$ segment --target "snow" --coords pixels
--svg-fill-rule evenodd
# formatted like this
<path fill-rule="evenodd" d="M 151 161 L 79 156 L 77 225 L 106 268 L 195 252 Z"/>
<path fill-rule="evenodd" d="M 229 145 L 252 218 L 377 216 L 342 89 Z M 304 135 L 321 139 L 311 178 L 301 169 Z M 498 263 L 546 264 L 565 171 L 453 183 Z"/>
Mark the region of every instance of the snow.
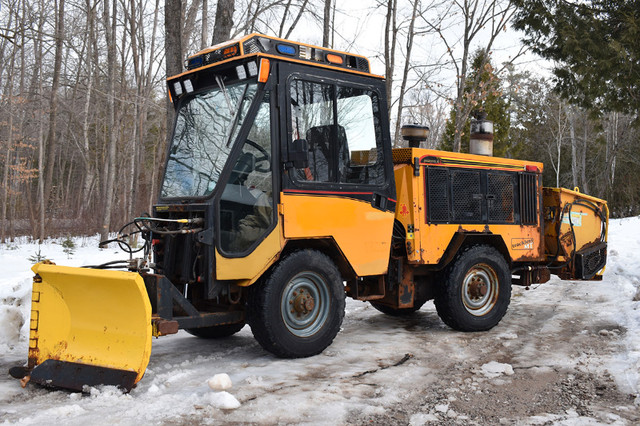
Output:
<path fill-rule="evenodd" d="M 239 408 L 241 404 L 233 395 L 225 391 L 208 394 L 210 395 L 208 397 L 209 402 L 213 407 L 221 409 L 225 409 L 230 410 Z"/>
<path fill-rule="evenodd" d="M 224 373 L 220 373 L 215 375 L 207 382 L 210 388 L 213 390 L 223 391 L 232 388 L 232 382 L 228 374 Z"/>
<path fill-rule="evenodd" d="M 265 352 L 255 341 L 248 326 L 230 338 L 215 340 L 199 339 L 184 332 L 154 340 L 150 362 L 145 376 L 128 395 L 109 385 L 88 388 L 84 394 L 47 390 L 30 384 L 24 389 L 5 372 L 12 366 L 24 364 L 27 356 L 31 277 L 29 257 L 38 252 L 38 245 L 25 239 L 0 246 L 0 371 L 0 424 L 63 423 L 67 424 L 264 423 L 343 424 L 347 423 L 438 424 L 499 423 L 575 425 L 590 424 L 632 424 L 638 421 L 640 366 L 640 217 L 610 221 L 608 266 L 601 282 L 562 281 L 554 277 L 546 284 L 532 286 L 530 290 L 514 286 L 510 309 L 500 324 L 491 331 L 479 333 L 458 333 L 443 325 L 430 301 L 415 315 L 405 318 L 392 318 L 377 312 L 369 304 L 348 299 L 344 327 L 331 346 L 320 355 L 298 360 L 278 359 Z M 126 258 L 115 248 L 97 249 L 97 237 L 75 239 L 75 253 L 69 256 L 63 252 L 62 240 L 49 240 L 40 247 L 41 252 L 59 264 L 78 266 Z M 233 388 L 221 384 L 225 374 Z"/>
<path fill-rule="evenodd" d="M 490 378 L 494 378 L 498 377 L 502 375 L 507 375 L 509 376 L 514 374 L 514 370 L 510 364 L 495 362 L 497 361 L 492 361 L 481 366 L 480 371 L 484 376 Z"/>

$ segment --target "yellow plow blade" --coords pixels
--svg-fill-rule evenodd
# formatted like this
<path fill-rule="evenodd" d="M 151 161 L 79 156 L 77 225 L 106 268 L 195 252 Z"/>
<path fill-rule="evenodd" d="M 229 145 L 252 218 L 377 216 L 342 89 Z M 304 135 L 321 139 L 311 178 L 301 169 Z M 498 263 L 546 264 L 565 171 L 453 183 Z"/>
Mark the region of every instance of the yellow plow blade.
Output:
<path fill-rule="evenodd" d="M 142 378 L 150 357 L 152 333 L 151 320 L 151 307 L 143 279 L 138 273 L 79 268 L 40 263 L 31 268 L 36 274 L 33 285 L 28 368 L 32 370 L 30 380 L 40 384 L 78 390 L 82 390 L 85 385 L 93 386 L 99 384 L 116 385 L 128 390 Z"/>

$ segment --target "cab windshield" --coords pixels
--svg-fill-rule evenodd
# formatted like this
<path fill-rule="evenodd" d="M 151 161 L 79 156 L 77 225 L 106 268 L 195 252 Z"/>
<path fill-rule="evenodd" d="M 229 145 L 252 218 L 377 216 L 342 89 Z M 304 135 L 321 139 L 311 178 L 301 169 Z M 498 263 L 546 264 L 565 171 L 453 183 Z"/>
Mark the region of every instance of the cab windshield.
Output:
<path fill-rule="evenodd" d="M 161 198 L 197 197 L 209 195 L 215 188 L 233 145 L 257 90 L 257 81 L 247 80 L 225 86 L 220 79 L 217 79 L 217 85 L 214 89 L 196 94 L 182 103 L 177 113 L 175 132 L 172 140 L 161 193 Z"/>

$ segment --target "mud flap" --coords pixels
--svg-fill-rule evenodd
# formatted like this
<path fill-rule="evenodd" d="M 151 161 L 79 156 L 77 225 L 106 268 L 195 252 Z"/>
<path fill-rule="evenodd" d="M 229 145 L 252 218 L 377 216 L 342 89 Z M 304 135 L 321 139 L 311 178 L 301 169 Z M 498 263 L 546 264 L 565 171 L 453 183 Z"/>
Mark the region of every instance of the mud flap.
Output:
<path fill-rule="evenodd" d="M 33 284 L 28 366 L 31 381 L 44 385 L 81 391 L 85 385 L 109 384 L 118 386 L 128 391 L 141 379 L 148 364 L 151 351 L 152 328 L 151 323 L 151 307 L 143 279 L 138 273 L 67 267 L 41 263 L 33 266 L 32 270 L 36 273 Z"/>

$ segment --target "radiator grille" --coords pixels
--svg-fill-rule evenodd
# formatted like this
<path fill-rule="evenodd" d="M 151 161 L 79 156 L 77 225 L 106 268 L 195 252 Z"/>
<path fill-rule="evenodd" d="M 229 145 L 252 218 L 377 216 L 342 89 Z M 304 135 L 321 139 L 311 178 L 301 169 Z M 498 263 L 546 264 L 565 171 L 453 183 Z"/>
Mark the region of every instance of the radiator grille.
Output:
<path fill-rule="evenodd" d="M 520 207 L 522 224 L 531 225 L 537 224 L 537 201 L 536 186 L 537 174 L 522 173 L 520 176 Z"/>

